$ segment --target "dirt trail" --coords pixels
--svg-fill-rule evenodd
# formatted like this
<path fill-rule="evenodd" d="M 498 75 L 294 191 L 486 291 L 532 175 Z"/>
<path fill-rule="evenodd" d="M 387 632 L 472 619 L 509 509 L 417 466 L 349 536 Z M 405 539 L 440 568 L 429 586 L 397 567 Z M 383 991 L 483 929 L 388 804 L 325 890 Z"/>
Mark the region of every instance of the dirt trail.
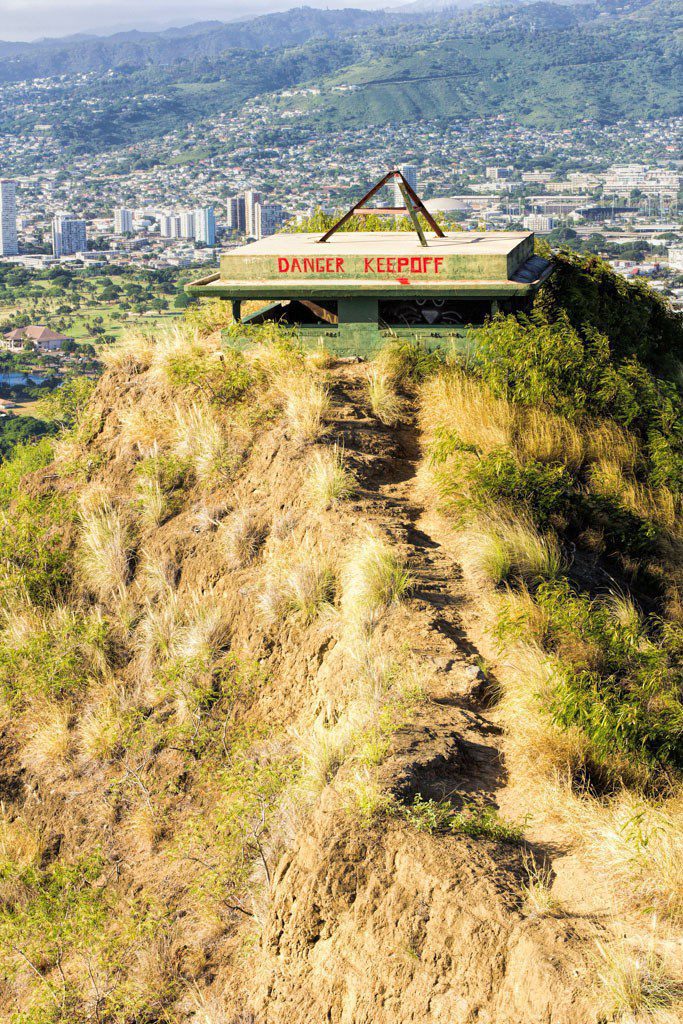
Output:
<path fill-rule="evenodd" d="M 323 794 L 306 836 L 280 861 L 261 947 L 262 965 L 251 985 L 258 1024 L 464 1024 L 597 1024 L 590 996 L 592 981 L 584 952 L 593 934 L 593 923 L 567 915 L 537 919 L 524 913 L 521 887 L 525 876 L 522 852 L 517 846 L 454 835 L 425 835 L 393 818 L 368 831 L 338 813 L 334 793 Z M 423 798 L 448 799 L 456 809 L 471 805 L 498 808 L 507 785 L 502 753 L 502 733 L 488 704 L 489 681 L 480 670 L 475 611 L 460 567 L 442 539 L 438 518 L 422 503 L 417 475 L 421 459 L 417 427 L 408 421 L 399 429 L 384 428 L 369 414 L 363 369 L 352 365 L 334 371 L 331 381 L 333 415 L 327 443 L 341 443 L 361 485 L 353 504 L 359 531 L 370 526 L 391 540 L 407 559 L 414 581 L 411 597 L 393 616 L 392 652 L 400 657 L 401 642 L 434 672 L 428 702 L 393 738 L 391 753 L 381 767 L 382 780 L 398 798 L 408 803 L 419 793 Z"/>
<path fill-rule="evenodd" d="M 363 374 L 355 366 L 334 380 L 332 395 L 336 417 L 332 423 L 332 434 L 343 446 L 364 487 L 360 498 L 364 518 L 372 521 L 404 549 L 414 582 L 410 608 L 419 614 L 420 630 L 409 637 L 414 654 L 434 665 L 435 671 L 428 721 L 418 721 L 397 738 L 398 751 L 389 767 L 395 773 L 396 758 L 422 762 L 425 769 L 417 772 L 412 789 L 426 796 L 451 799 L 459 807 L 463 802 L 498 806 L 497 793 L 506 784 L 500 747 L 500 730 L 488 714 L 487 701 L 491 681 L 479 666 L 485 662 L 477 642 L 463 621 L 463 611 L 472 614 L 460 566 L 447 551 L 436 531 L 439 522 L 424 505 L 420 496 L 417 475 L 422 456 L 416 424 L 408 422 L 397 429 L 384 428 L 369 414 Z M 444 764 L 443 752 L 447 746 L 452 757 Z"/>

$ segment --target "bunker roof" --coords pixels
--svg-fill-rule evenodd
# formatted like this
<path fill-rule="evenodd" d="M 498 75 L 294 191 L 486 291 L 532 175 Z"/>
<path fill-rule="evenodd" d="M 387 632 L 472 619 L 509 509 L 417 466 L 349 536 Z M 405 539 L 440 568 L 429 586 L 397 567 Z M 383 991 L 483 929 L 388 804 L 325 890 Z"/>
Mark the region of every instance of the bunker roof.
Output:
<path fill-rule="evenodd" d="M 416 235 L 411 232 L 391 231 L 350 232 L 340 232 L 327 242 L 320 243 L 320 233 L 279 233 L 248 244 L 230 253 L 244 257 L 274 255 L 312 256 L 335 255 L 384 255 L 388 254 L 421 256 L 428 255 L 475 255 L 498 256 L 512 254 L 524 240 L 533 240 L 533 232 L 454 232 L 442 238 L 430 237 L 427 247 L 423 247 Z"/>
<path fill-rule="evenodd" d="M 550 264 L 535 255 L 533 232 L 452 232 L 441 238 L 429 235 L 426 247 L 410 232 L 385 231 L 381 232 L 339 232 L 326 242 L 321 242 L 319 234 L 305 233 L 277 234 L 232 250 L 221 257 L 220 272 L 186 286 L 191 294 L 237 299 L 315 297 L 351 297 L 357 295 L 384 297 L 395 295 L 487 296 L 496 297 L 525 294 L 536 289 L 549 272 Z"/>

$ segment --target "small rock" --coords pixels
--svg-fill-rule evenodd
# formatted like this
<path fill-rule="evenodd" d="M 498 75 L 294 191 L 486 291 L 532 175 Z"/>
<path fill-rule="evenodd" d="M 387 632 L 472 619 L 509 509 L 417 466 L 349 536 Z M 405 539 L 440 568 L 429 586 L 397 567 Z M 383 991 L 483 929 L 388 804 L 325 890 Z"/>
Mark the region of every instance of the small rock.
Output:
<path fill-rule="evenodd" d="M 453 658 L 446 655 L 433 657 L 431 660 L 434 666 L 437 671 L 448 672 L 451 670 L 455 663 Z"/>
<path fill-rule="evenodd" d="M 464 673 L 467 679 L 474 681 L 486 681 L 486 675 L 480 667 L 474 663 L 465 667 Z"/>

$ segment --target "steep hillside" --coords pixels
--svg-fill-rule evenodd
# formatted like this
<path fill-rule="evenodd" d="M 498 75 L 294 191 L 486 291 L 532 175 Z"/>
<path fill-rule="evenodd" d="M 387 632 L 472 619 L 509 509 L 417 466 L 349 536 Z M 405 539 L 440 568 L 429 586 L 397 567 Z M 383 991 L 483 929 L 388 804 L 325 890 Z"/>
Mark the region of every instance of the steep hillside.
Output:
<path fill-rule="evenodd" d="M 486 1020 L 498 1024 L 676 1021 L 680 1010 L 681 865 L 678 562 L 678 431 L 672 405 L 665 425 L 658 402 L 674 396 L 647 374 L 658 345 L 676 349 L 680 331 L 656 299 L 598 279 L 600 295 L 613 294 L 589 327 L 574 288 L 597 271 L 567 258 L 564 278 L 531 323 L 495 322 L 476 374 L 407 345 L 391 345 L 371 366 L 298 351 L 295 338 L 275 334 L 243 355 L 220 349 L 214 329 L 224 312 L 208 307 L 178 331 L 156 338 L 137 335 L 112 355 L 108 371 L 64 438 L 24 449 L 0 469 L 2 731 L 0 737 L 0 1019 L 22 1024 L 194 1022 L 198 1024 L 387 1024 Z M 649 347 L 627 330 L 609 355 L 601 342 L 632 299 L 648 317 Z M 579 408 L 573 386 L 592 370 L 615 384 L 599 400 L 613 403 L 619 426 L 602 407 Z M 652 526 L 638 552 L 611 537 L 623 499 L 632 518 Z M 518 329 L 538 345 L 532 395 L 514 361 Z M 582 374 L 551 379 L 556 408 L 541 389 L 557 366 L 548 350 L 586 357 Z M 569 513 L 583 493 L 597 501 L 601 522 L 575 523 Z M 543 316 L 560 325 L 547 344 Z M 512 372 L 503 395 L 499 370 Z"/>

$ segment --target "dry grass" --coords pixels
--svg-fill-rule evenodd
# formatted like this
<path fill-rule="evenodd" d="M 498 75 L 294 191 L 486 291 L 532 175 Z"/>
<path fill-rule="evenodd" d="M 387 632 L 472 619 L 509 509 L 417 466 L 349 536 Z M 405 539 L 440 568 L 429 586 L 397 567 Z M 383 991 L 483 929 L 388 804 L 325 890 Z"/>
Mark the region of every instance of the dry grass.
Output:
<path fill-rule="evenodd" d="M 81 516 L 79 552 L 79 567 L 84 582 L 88 589 L 103 601 L 109 601 L 120 596 L 125 590 L 129 575 L 129 562 L 132 552 L 132 545 L 128 531 L 118 511 L 110 507 L 106 507 L 98 511 L 83 512 Z"/>
<path fill-rule="evenodd" d="M 304 732 L 294 733 L 301 761 L 300 790 L 310 799 L 317 797 L 328 784 L 332 782 L 342 764 L 347 760 L 358 741 L 362 728 L 362 723 L 355 718 L 353 713 L 347 714 L 332 726 L 327 726 L 321 718 L 317 719 L 312 727 Z"/>
<path fill-rule="evenodd" d="M 325 370 L 330 368 L 335 362 L 335 357 L 325 346 L 321 340 L 314 350 L 308 353 L 306 357 L 306 363 L 317 370 Z"/>
<path fill-rule="evenodd" d="M 590 857 L 605 873 L 615 887 L 620 903 L 646 910 L 654 909 L 663 917 L 679 925 L 683 924 L 683 796 L 678 796 L 658 804 L 625 790 L 605 804 L 584 800 L 576 813 L 577 838 L 582 840 Z"/>
<path fill-rule="evenodd" d="M 106 366 L 112 370 L 124 373 L 128 376 L 141 373 L 149 369 L 154 358 L 155 340 L 150 331 L 130 329 L 119 343 L 104 350 L 101 356 Z"/>
<path fill-rule="evenodd" d="M 329 414 L 331 405 L 328 390 L 323 384 L 305 374 L 289 375 L 282 383 L 281 388 L 284 400 L 284 411 L 293 439 L 301 443 L 313 442 L 325 432 L 325 421 Z"/>
<path fill-rule="evenodd" d="M 564 568 L 564 560 L 556 537 L 551 534 L 541 535 L 532 524 L 521 519 L 497 520 L 490 521 L 479 530 L 469 532 L 463 544 L 467 561 L 478 575 L 495 584 L 514 581 L 532 584 L 542 580 L 556 578 Z"/>
<path fill-rule="evenodd" d="M 679 1013 L 683 1007 L 683 991 L 680 982 L 673 979 L 664 961 L 651 946 L 646 950 L 631 949 L 625 941 L 608 944 L 598 943 L 598 975 L 602 991 L 603 1012 L 609 1015 L 607 1019 L 632 1024 L 676 1024 L 681 1019 Z"/>
<path fill-rule="evenodd" d="M 203 360 L 212 355 L 217 354 L 217 348 L 192 325 L 185 323 L 176 323 L 158 333 L 149 374 L 150 380 L 163 385 L 175 385 L 174 367 L 186 360 Z"/>
<path fill-rule="evenodd" d="M 148 602 L 136 630 L 134 641 L 134 646 L 138 656 L 142 673 L 151 674 L 155 667 L 170 657 L 173 647 L 173 642 L 179 627 L 180 612 L 177 595 L 168 592 L 159 603 Z"/>
<path fill-rule="evenodd" d="M 681 500 L 666 487 L 651 489 L 643 486 L 626 476 L 623 468 L 619 461 L 607 455 L 596 460 L 590 467 L 588 476 L 590 489 L 595 493 L 615 498 L 642 519 L 654 521 L 667 529 L 680 531 Z"/>
<path fill-rule="evenodd" d="M 396 426 L 404 416 L 405 404 L 398 392 L 395 380 L 391 373 L 380 367 L 375 366 L 370 369 L 368 376 L 368 395 L 372 412 L 377 419 L 386 426 Z"/>
<path fill-rule="evenodd" d="M 217 540 L 224 554 L 229 568 L 241 568 L 247 565 L 255 555 L 264 534 L 263 526 L 256 518 L 255 509 L 245 507 L 237 510 L 228 518 L 222 521 L 217 532 Z"/>
<path fill-rule="evenodd" d="M 554 688 L 559 666 L 532 643 L 519 646 L 509 654 L 499 709 L 500 716 L 506 728 L 506 761 L 513 783 L 531 794 L 543 780 L 571 785 L 571 780 L 584 776 L 589 760 L 589 745 L 583 734 L 577 729 L 562 729 L 554 725 L 544 709 Z"/>
<path fill-rule="evenodd" d="M 603 460 L 609 460 L 615 463 L 623 473 L 632 472 L 636 464 L 638 456 L 638 445 L 636 439 L 615 423 L 608 421 L 604 421 L 586 431 L 584 439 L 587 458 L 592 462 L 599 462 Z"/>
<path fill-rule="evenodd" d="M 24 725 L 30 732 L 30 737 L 23 747 L 21 753 L 21 761 L 26 770 L 37 775 L 49 775 L 56 770 L 62 770 L 68 759 L 71 740 L 70 723 L 71 713 L 67 706 L 51 702 L 41 702 L 24 715 Z"/>
<path fill-rule="evenodd" d="M 106 762 L 112 759 L 119 747 L 122 736 L 122 719 L 124 711 L 120 697 L 116 695 L 112 696 L 107 689 L 95 694 L 95 699 L 82 715 L 78 724 L 78 746 L 85 758 L 93 761 Z"/>
<path fill-rule="evenodd" d="M 160 525 L 167 517 L 171 508 L 171 502 L 162 487 L 158 475 L 144 475 L 137 483 L 137 500 L 138 518 L 141 524 L 148 529 L 153 529 Z"/>
<path fill-rule="evenodd" d="M 584 436 L 572 422 L 551 413 L 533 408 L 516 410 L 515 435 L 515 446 L 522 457 L 529 459 L 536 459 L 546 463 L 565 464 L 573 470 L 578 470 L 584 459 Z"/>
<path fill-rule="evenodd" d="M 188 406 L 175 405 L 173 412 L 173 451 L 175 455 L 190 462 L 197 478 L 202 483 L 208 483 L 218 475 L 226 470 L 235 459 L 236 453 L 230 452 L 226 437 L 214 412 L 208 405 L 195 402 Z"/>
<path fill-rule="evenodd" d="M 524 901 L 524 908 L 527 915 L 534 918 L 551 916 L 559 912 L 559 903 L 552 894 L 553 876 L 551 868 L 547 865 L 538 863 L 532 853 L 523 853 L 523 860 L 526 876 L 526 880 L 522 887 L 522 894 Z"/>
<path fill-rule="evenodd" d="M 269 562 L 259 598 L 259 608 L 265 623 L 272 625 L 292 613 L 298 615 L 304 623 L 309 623 L 325 608 L 330 606 L 334 596 L 335 575 L 333 562 L 327 551 L 312 541 L 307 540 L 296 549 L 285 543 L 277 544 L 270 553 Z"/>
<path fill-rule="evenodd" d="M 354 474 L 346 467 L 344 450 L 335 444 L 333 448 L 315 451 L 308 466 L 306 485 L 307 494 L 312 507 L 318 511 L 323 511 L 352 496 L 357 484 Z"/>
<path fill-rule="evenodd" d="M 29 819 L 22 815 L 17 815 L 6 810 L 3 802 L 0 806 L 0 866 L 10 864 L 21 869 L 34 865 L 40 858 L 43 848 L 41 832 L 33 816 Z"/>
<path fill-rule="evenodd" d="M 224 603 L 220 595 L 210 590 L 200 592 L 195 590 L 185 600 L 182 611 L 183 624 L 174 632 L 172 644 L 173 656 L 187 660 L 205 660 L 216 655 L 224 646 L 227 641 L 229 630 Z"/>
<path fill-rule="evenodd" d="M 421 406 L 421 423 L 429 441 L 433 439 L 438 430 L 445 428 L 457 435 L 465 445 L 472 445 L 485 454 L 499 447 L 511 447 L 515 420 L 514 409 L 506 401 L 495 399 L 487 388 L 458 372 L 431 377 L 423 384 Z"/>
<path fill-rule="evenodd" d="M 342 570 L 342 590 L 341 607 L 347 622 L 363 632 L 369 631 L 392 604 L 401 600 L 408 592 L 413 582 L 402 559 L 382 538 L 372 534 L 354 546 Z"/>
<path fill-rule="evenodd" d="M 375 770 L 367 766 L 358 768 L 345 782 L 343 788 L 343 795 L 347 812 L 358 818 L 360 823 L 365 826 L 370 826 L 380 818 L 389 812 L 394 805 L 392 795 L 380 785 Z"/>
<path fill-rule="evenodd" d="M 172 419 L 166 407 L 158 398 L 148 401 L 139 401 L 123 410 L 120 415 L 120 442 L 122 447 L 136 450 L 141 457 L 152 456 L 170 443 L 172 435 Z"/>

